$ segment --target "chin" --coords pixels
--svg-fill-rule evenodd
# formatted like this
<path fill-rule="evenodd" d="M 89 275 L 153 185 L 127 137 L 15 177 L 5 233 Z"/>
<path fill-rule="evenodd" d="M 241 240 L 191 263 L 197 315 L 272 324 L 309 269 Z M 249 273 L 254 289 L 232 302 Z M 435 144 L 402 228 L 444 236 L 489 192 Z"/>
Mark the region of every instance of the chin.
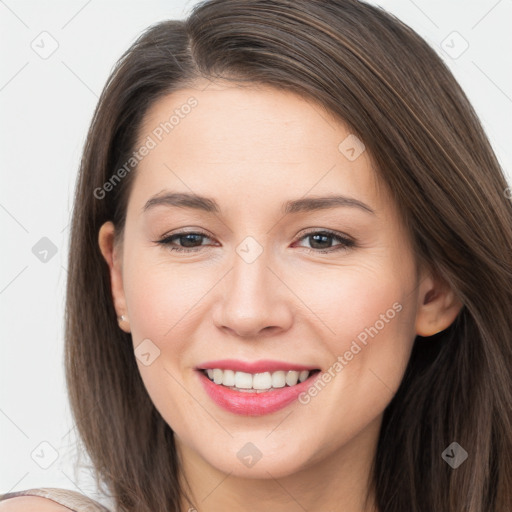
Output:
<path fill-rule="evenodd" d="M 295 443 L 288 441 L 288 447 L 278 448 L 266 445 L 254 443 L 246 441 L 235 443 L 232 450 L 227 448 L 221 449 L 220 453 L 210 453 L 205 458 L 209 464 L 224 473 L 237 478 L 258 479 L 283 478 L 299 472 L 309 465 L 309 460 L 304 452 L 298 453 L 292 449 Z"/>

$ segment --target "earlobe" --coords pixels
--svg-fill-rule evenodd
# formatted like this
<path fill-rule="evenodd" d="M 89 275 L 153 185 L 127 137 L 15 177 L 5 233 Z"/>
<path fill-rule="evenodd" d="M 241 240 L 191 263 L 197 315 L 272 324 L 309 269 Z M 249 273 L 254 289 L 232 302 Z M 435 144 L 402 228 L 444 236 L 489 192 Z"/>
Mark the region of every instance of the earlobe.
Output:
<path fill-rule="evenodd" d="M 115 243 L 115 226 L 110 220 L 101 226 L 98 236 L 98 243 L 102 254 L 109 268 L 111 287 L 111 291 L 114 307 L 116 311 L 118 322 L 121 329 L 127 333 L 131 332 L 129 326 L 123 283 L 122 273 L 121 258 L 119 250 Z"/>
<path fill-rule="evenodd" d="M 416 334 L 425 337 L 431 336 L 444 330 L 452 324 L 462 308 L 462 304 L 453 291 L 445 281 L 433 276 L 429 276 L 421 282 L 416 319 Z"/>

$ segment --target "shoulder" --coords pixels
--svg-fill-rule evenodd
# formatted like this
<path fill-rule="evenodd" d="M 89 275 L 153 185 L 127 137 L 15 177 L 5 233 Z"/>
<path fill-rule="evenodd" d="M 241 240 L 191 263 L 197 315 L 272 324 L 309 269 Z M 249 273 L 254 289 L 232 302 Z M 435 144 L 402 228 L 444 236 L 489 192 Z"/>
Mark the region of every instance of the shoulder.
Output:
<path fill-rule="evenodd" d="M 35 496 L 20 496 L 0 501 L 0 512 L 69 512 L 70 509 L 49 499 Z"/>
<path fill-rule="evenodd" d="M 0 494 L 0 512 L 32 512 L 108 512 L 110 511 L 99 503 L 78 492 L 65 489 L 53 488 L 33 488 L 4 494 Z"/>

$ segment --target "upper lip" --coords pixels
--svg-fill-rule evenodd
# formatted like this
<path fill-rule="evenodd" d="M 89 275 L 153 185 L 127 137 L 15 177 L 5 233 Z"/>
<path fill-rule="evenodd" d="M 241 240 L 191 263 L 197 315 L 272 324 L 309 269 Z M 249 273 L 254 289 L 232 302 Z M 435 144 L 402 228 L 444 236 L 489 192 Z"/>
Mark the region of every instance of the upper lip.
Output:
<path fill-rule="evenodd" d="M 239 371 L 255 374 L 254 373 L 272 372 L 281 370 L 284 371 L 301 371 L 306 370 L 311 371 L 319 368 L 313 366 L 309 366 L 281 361 L 273 360 L 244 361 L 231 359 L 226 359 L 224 360 L 208 361 L 201 364 L 196 367 L 197 370 L 216 369 Z"/>

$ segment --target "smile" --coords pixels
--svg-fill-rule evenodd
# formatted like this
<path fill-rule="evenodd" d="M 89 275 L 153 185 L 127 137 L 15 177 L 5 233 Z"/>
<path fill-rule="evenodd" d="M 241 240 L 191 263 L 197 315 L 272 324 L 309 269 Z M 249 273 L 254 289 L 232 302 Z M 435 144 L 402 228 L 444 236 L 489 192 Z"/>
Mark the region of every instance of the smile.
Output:
<path fill-rule="evenodd" d="M 205 363 L 194 369 L 207 395 L 217 406 L 231 413 L 247 416 L 259 416 L 275 412 L 295 402 L 301 393 L 305 392 L 311 386 L 321 373 L 320 369 L 275 361 L 245 362 L 228 360 Z"/>
<path fill-rule="evenodd" d="M 293 370 L 289 371 L 280 371 L 257 373 L 253 374 L 240 371 L 226 370 L 216 368 L 214 369 L 202 370 L 209 379 L 217 385 L 221 385 L 230 389 L 245 392 L 259 393 L 282 388 L 286 386 L 295 386 L 299 382 L 303 382 L 314 372 L 319 370 L 307 371 L 309 370 L 297 371 Z"/>

